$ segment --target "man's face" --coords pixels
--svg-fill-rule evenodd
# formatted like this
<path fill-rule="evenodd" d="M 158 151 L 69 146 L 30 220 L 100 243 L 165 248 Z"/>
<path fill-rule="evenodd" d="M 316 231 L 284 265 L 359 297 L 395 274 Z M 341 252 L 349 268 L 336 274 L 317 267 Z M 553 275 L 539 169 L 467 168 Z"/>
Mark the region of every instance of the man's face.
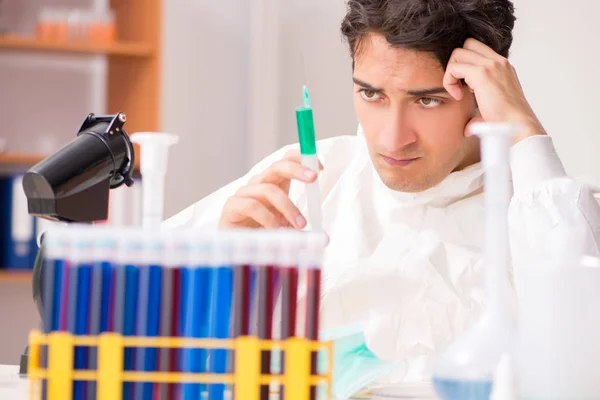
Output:
<path fill-rule="evenodd" d="M 434 54 L 391 47 L 383 36 L 374 34 L 363 39 L 360 51 L 356 58 L 354 72 L 355 91 L 354 100 L 356 114 L 364 132 L 372 161 L 384 184 L 394 190 L 408 192 L 420 192 L 437 185 L 453 171 L 463 168 L 476 161 L 478 146 L 477 139 L 464 137 L 465 127 L 473 116 L 476 109 L 474 97 L 466 87 L 462 101 L 456 101 L 443 88 L 444 71 Z"/>

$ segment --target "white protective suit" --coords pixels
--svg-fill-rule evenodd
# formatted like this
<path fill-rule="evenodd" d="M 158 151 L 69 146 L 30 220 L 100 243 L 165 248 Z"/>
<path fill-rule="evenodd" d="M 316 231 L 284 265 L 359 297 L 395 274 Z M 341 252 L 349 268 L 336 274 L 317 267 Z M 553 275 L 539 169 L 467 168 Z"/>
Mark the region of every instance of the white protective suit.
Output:
<path fill-rule="evenodd" d="M 393 379 L 407 382 L 430 380 L 432 364 L 439 352 L 479 317 L 484 295 L 484 276 L 483 254 L 484 234 L 483 173 L 481 163 L 451 174 L 437 186 L 420 193 L 393 192 L 382 183 L 370 160 L 365 141 L 360 134 L 318 141 L 318 152 L 325 169 L 319 177 L 322 194 L 323 225 L 331 240 L 324 258 L 321 328 L 325 330 L 356 323 L 363 323 L 367 347 L 381 359 L 405 360 L 401 373 L 396 372 Z M 529 257 L 575 246 L 589 255 L 600 256 L 600 209 L 589 187 L 567 177 L 549 136 L 534 136 L 517 144 L 510 150 L 514 193 L 509 212 L 509 220 L 515 280 L 518 289 L 518 268 Z M 165 222 L 167 228 L 199 227 L 216 230 L 224 202 L 237 190 L 296 145 L 281 149 L 257 164 L 248 174 L 205 198 Z M 306 216 L 304 184 L 293 181 L 289 196 Z"/>

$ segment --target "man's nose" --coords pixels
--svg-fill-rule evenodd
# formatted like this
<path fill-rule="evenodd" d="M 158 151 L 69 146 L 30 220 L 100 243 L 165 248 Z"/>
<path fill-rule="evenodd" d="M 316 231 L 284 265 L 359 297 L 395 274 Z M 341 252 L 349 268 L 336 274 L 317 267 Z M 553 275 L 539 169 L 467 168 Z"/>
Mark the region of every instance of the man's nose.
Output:
<path fill-rule="evenodd" d="M 391 112 L 388 122 L 385 127 L 380 138 L 380 143 L 387 151 L 392 152 L 399 150 L 417 141 L 417 135 L 413 127 L 405 109 L 398 109 Z"/>

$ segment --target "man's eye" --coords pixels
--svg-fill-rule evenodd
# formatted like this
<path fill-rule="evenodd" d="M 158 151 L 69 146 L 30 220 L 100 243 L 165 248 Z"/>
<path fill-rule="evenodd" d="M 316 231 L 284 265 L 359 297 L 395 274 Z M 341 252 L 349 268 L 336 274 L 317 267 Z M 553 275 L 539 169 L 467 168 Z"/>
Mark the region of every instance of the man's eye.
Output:
<path fill-rule="evenodd" d="M 443 103 L 441 100 L 429 97 L 424 97 L 419 99 L 419 103 L 426 108 L 433 108 Z"/>
<path fill-rule="evenodd" d="M 379 99 L 380 98 L 380 94 L 379 93 L 372 90 L 366 89 L 362 89 L 361 88 L 360 93 L 363 99 L 367 101 L 375 101 Z"/>

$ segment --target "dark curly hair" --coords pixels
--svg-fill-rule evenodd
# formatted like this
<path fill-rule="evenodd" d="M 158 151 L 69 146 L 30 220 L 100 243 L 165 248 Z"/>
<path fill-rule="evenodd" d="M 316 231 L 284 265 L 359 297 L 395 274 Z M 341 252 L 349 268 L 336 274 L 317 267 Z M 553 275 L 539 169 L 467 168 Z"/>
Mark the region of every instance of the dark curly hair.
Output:
<path fill-rule="evenodd" d="M 347 4 L 347 13 L 341 25 L 341 31 L 349 46 L 353 62 L 360 53 L 362 40 L 370 33 L 382 34 L 392 46 L 434 53 L 441 65 L 445 68 L 454 49 L 463 45 L 467 38 L 471 37 L 484 43 L 501 55 L 508 58 L 509 50 L 513 40 L 512 31 L 515 23 L 514 6 L 510 0 L 349 0 Z"/>

